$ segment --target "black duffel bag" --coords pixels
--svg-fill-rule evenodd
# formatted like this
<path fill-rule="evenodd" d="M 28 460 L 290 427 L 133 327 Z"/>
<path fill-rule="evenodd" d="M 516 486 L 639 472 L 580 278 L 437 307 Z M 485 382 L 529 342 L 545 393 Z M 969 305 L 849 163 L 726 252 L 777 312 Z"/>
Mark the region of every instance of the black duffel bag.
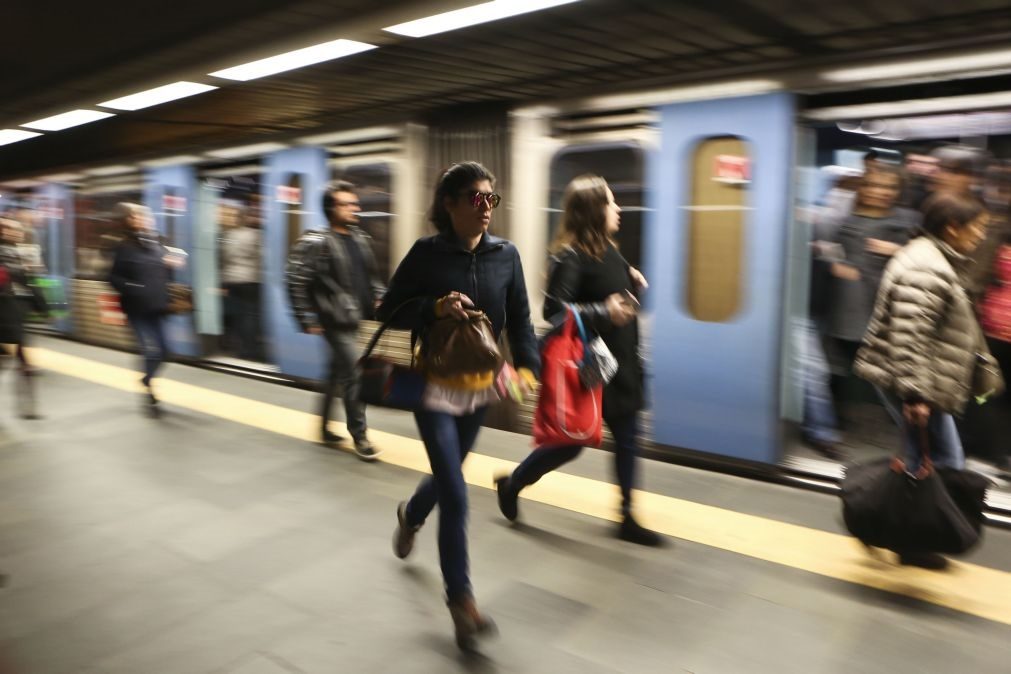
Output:
<path fill-rule="evenodd" d="M 953 469 L 934 469 L 928 451 L 924 451 L 923 467 L 914 475 L 907 472 L 904 464 L 899 458 L 889 458 L 848 466 L 842 485 L 843 518 L 849 532 L 867 545 L 889 549 L 901 553 L 934 553 L 957 554 L 966 552 L 979 542 L 982 532 L 984 498 L 988 482 L 985 477 L 970 471 Z"/>

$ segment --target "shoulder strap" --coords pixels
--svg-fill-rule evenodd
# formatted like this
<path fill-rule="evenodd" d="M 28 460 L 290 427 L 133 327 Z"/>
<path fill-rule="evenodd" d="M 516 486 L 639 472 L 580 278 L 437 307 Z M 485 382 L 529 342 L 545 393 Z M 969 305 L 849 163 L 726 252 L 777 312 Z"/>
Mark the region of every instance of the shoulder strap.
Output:
<path fill-rule="evenodd" d="M 400 311 L 407 306 L 415 302 L 424 300 L 426 296 L 417 296 L 406 300 L 394 309 L 387 320 L 383 322 L 373 335 L 367 345 L 360 360 L 368 358 L 371 354 L 383 333 L 390 327 L 393 321 Z"/>

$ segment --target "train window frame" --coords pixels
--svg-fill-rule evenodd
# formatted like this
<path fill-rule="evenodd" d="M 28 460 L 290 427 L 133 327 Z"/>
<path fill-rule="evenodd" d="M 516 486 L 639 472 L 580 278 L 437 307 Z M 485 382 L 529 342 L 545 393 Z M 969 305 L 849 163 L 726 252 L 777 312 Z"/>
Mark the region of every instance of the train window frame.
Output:
<path fill-rule="evenodd" d="M 639 172 L 639 204 L 624 204 L 619 189 L 614 189 L 616 202 L 624 209 L 627 205 L 629 214 L 633 212 L 644 214 L 648 209 L 648 188 L 646 181 L 650 144 L 646 139 L 625 136 L 616 139 L 593 138 L 569 138 L 549 156 L 547 170 L 547 197 L 546 201 L 547 219 L 545 230 L 548 250 L 556 235 L 561 213 L 561 197 L 568 182 L 577 176 L 570 177 L 560 188 L 559 203 L 553 204 L 553 176 L 557 163 L 562 157 L 576 153 L 597 152 L 612 150 L 627 150 L 633 153 L 637 161 Z M 639 243 L 634 255 L 630 255 L 626 247 L 621 248 L 622 253 L 634 267 L 640 268 L 645 260 L 644 237 L 646 227 L 644 217 L 640 214 L 636 233 L 625 236 L 633 236 Z M 619 230 L 619 240 L 623 233 Z"/>
<path fill-rule="evenodd" d="M 747 306 L 747 243 L 751 221 L 751 163 L 754 156 L 754 144 L 747 137 L 735 134 L 720 134 L 697 138 L 685 154 L 685 204 L 681 207 L 686 213 L 683 232 L 682 285 L 679 300 L 685 313 L 695 321 L 718 324 L 735 322 Z M 720 178 L 715 175 L 717 168 L 713 165 L 720 155 L 719 147 L 707 156 L 702 153 L 714 143 L 725 143 L 729 141 L 740 143 L 739 148 L 723 154 L 747 158 L 747 178 Z M 736 260 L 736 267 L 729 267 L 737 273 L 730 279 L 725 272 L 729 265 L 704 264 L 705 250 L 725 242 L 729 237 L 736 248 L 737 256 L 719 254 L 720 261 Z M 740 188 L 738 203 L 699 203 L 709 200 L 698 191 L 712 182 L 725 186 L 713 194 L 716 199 L 733 193 L 725 190 Z M 702 229 L 704 220 L 713 220 L 713 215 L 721 213 L 737 214 L 731 223 L 717 222 L 719 229 L 715 235 Z M 707 282 L 711 288 L 714 281 L 731 289 L 719 294 L 701 292 L 698 287 Z M 700 165 L 703 161 L 711 167 L 708 181 L 701 181 Z M 696 254 L 696 247 L 699 242 L 703 243 Z M 699 301 L 708 302 L 700 306 Z"/>

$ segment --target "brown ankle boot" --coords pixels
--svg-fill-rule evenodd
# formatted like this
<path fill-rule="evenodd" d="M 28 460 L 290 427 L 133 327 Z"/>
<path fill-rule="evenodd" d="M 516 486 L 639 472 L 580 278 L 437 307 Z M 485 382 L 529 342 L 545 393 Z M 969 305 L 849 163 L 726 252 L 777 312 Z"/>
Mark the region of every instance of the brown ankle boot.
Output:
<path fill-rule="evenodd" d="M 467 651 L 475 650 L 478 637 L 489 637 L 497 634 L 497 628 L 494 622 L 488 617 L 479 613 L 473 596 L 467 596 L 454 600 L 446 601 L 454 623 L 457 646 L 462 650 Z"/>

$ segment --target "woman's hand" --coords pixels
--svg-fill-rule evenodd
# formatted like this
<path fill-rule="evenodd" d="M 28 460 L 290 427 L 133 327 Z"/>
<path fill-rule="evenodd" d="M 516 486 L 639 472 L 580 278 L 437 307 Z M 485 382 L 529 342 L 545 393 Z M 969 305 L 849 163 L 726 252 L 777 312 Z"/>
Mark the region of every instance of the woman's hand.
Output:
<path fill-rule="evenodd" d="M 468 318 L 467 311 L 467 307 L 473 307 L 474 305 L 471 299 L 464 294 L 456 291 L 454 291 L 436 301 L 435 308 L 435 313 L 438 318 L 447 317 L 451 317 L 460 320 L 464 320 Z"/>
<path fill-rule="evenodd" d="M 519 387 L 521 394 L 525 397 L 536 390 L 538 386 L 538 382 L 534 374 L 530 369 L 521 367 L 517 370 Z"/>
<path fill-rule="evenodd" d="M 931 409 L 927 403 L 919 402 L 913 403 L 903 402 L 903 415 L 906 421 L 913 426 L 920 427 L 926 426 L 931 414 Z"/>
<path fill-rule="evenodd" d="M 649 285 L 643 274 L 637 269 L 633 267 L 629 267 L 629 276 L 634 287 L 639 290 L 643 290 L 648 289 Z"/>
<path fill-rule="evenodd" d="M 634 320 L 636 316 L 635 310 L 630 306 L 621 293 L 613 293 L 606 298 L 605 304 L 611 323 L 618 327 L 624 326 Z"/>
<path fill-rule="evenodd" d="M 833 276 L 841 279 L 853 281 L 859 281 L 861 277 L 858 269 L 851 265 L 837 262 L 831 264 L 831 272 Z"/>
<path fill-rule="evenodd" d="M 865 248 L 868 252 L 884 256 L 891 256 L 901 249 L 901 245 L 881 239 L 867 238 L 865 241 Z"/>

